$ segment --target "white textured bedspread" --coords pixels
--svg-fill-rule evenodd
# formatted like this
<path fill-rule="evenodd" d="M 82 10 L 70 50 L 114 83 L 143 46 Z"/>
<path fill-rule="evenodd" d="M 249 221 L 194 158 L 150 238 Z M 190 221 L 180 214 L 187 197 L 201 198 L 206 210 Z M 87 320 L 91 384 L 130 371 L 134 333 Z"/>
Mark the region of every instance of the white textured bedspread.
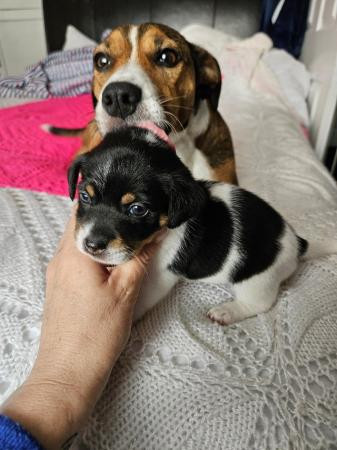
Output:
<path fill-rule="evenodd" d="M 337 255 L 301 264 L 296 274 L 284 286 L 275 305 L 270 312 L 228 327 L 222 327 L 209 321 L 205 315 L 209 307 L 221 302 L 229 296 L 226 287 L 192 282 L 181 282 L 168 298 L 150 312 L 133 329 L 129 344 L 112 373 L 111 379 L 89 422 L 73 448 L 86 449 L 159 449 L 219 449 L 238 450 L 337 449 Z M 221 110 L 233 134 L 240 184 L 260 195 L 283 213 L 299 234 L 307 238 L 337 238 L 337 190 L 333 180 L 317 160 L 299 127 L 277 100 L 254 92 L 239 82 L 227 87 L 221 101 Z M 44 270 L 64 226 L 71 205 L 67 199 L 28 192 L 2 189 L 0 196 L 0 400 L 5 399 L 24 379 L 32 365 L 37 348 L 44 295 Z"/>

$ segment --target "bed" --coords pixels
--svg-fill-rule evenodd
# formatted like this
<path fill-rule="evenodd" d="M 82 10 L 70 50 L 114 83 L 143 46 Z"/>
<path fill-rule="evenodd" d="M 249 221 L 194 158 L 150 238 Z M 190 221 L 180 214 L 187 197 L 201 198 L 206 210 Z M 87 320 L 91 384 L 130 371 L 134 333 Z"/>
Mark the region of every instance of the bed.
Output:
<path fill-rule="evenodd" d="M 212 286 L 196 282 L 180 282 L 167 299 L 151 311 L 134 327 L 127 347 L 113 371 L 110 381 L 89 422 L 73 445 L 73 449 L 304 449 L 335 449 L 337 440 L 337 256 L 331 256 L 301 264 L 299 270 L 283 287 L 276 304 L 269 312 L 225 328 L 209 322 L 205 314 L 209 307 L 230 297 L 229 286 Z M 209 2 L 207 8 L 201 8 L 201 2 L 194 3 L 204 13 L 198 16 L 203 24 L 186 26 L 193 18 L 192 2 L 179 2 L 181 10 L 190 8 L 188 16 L 175 14 L 175 3 L 155 6 L 151 17 L 143 4 L 140 20 L 160 17 L 165 8 L 170 25 L 178 20 L 187 38 L 207 48 L 217 56 L 224 76 L 220 108 L 233 136 L 240 185 L 257 193 L 282 212 L 299 233 L 308 238 L 326 237 L 337 239 L 337 190 L 335 182 L 316 156 L 322 157 L 332 96 L 334 71 L 332 57 L 328 59 L 329 75 L 321 79 L 322 34 L 333 36 L 336 29 L 336 2 L 313 1 L 302 59 L 316 77 L 309 94 L 311 146 L 296 112 L 283 97 L 277 78 L 263 58 L 270 43 L 265 36 L 255 35 L 258 24 L 259 2 L 236 2 L 237 7 L 230 11 L 229 2 Z M 39 159 L 38 172 L 31 173 L 37 161 L 28 161 L 17 186 L 0 189 L 1 230 L 0 289 L 0 399 L 4 400 L 25 378 L 32 364 L 37 350 L 44 295 L 44 271 L 61 234 L 70 209 L 70 202 L 65 195 L 65 181 L 56 185 L 48 177 L 51 156 L 55 170 L 64 171 L 77 141 L 62 143 L 56 138 L 47 157 L 41 129 L 29 146 Z M 72 21 L 92 38 L 97 39 L 100 30 L 113 24 L 108 23 L 105 2 L 86 2 L 81 17 L 74 14 L 76 3 L 64 1 L 60 30 L 55 30 L 56 2 L 44 1 L 49 49 L 60 49 L 66 22 Z M 25 131 L 37 125 L 47 114 L 44 103 L 38 102 L 22 110 L 12 109 L 0 111 L 9 128 L 19 122 L 22 132 L 21 146 L 27 144 Z M 51 99 L 55 120 L 60 120 L 66 108 L 77 123 L 86 119 L 91 107 L 84 96 L 72 100 Z M 128 10 L 136 14 L 138 2 L 129 2 L 126 12 L 116 10 L 115 22 L 129 20 Z M 84 12 L 95 6 L 95 18 Z M 58 149 L 67 144 L 62 161 Z M 16 151 L 18 162 L 22 152 Z M 33 184 L 37 177 L 41 185 Z"/>

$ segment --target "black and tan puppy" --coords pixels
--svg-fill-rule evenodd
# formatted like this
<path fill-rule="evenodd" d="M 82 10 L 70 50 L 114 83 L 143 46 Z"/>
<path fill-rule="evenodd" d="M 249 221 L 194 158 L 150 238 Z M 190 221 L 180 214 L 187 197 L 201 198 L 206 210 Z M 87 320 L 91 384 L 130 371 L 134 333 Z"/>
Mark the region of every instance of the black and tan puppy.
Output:
<path fill-rule="evenodd" d="M 228 127 L 217 110 L 221 86 L 221 74 L 217 61 L 209 52 L 189 42 L 176 30 L 161 24 L 147 23 L 139 25 L 128 25 L 115 28 L 110 34 L 94 51 L 94 72 L 92 88 L 95 111 L 95 117 L 82 133 L 83 145 L 79 152 L 83 153 L 94 148 L 106 134 L 124 123 L 131 125 L 143 121 L 150 121 L 167 130 L 175 144 L 178 155 L 197 178 L 212 179 L 236 184 L 236 172 L 232 141 Z M 61 135 L 66 131 L 51 127 L 51 131 Z"/>
<path fill-rule="evenodd" d="M 293 230 L 273 208 L 253 194 L 230 184 L 196 181 L 169 145 L 150 131 L 133 127 L 123 129 L 108 135 L 94 151 L 79 157 L 69 170 L 69 185 L 71 199 L 75 196 L 77 181 L 80 173 L 82 178 L 79 187 L 79 206 L 77 214 L 76 240 L 79 249 L 100 263 L 108 265 L 118 265 L 130 259 L 141 250 L 144 244 L 149 242 L 161 227 L 168 227 L 168 232 L 150 266 L 135 311 L 135 319 L 139 318 L 150 308 L 162 299 L 180 278 L 201 280 L 210 283 L 231 282 L 235 300 L 209 310 L 209 317 L 222 324 L 229 324 L 268 310 L 276 300 L 280 284 L 296 270 L 300 257 L 310 257 L 336 252 L 337 248 L 336 242 L 321 243 L 314 245 L 297 236 Z"/>

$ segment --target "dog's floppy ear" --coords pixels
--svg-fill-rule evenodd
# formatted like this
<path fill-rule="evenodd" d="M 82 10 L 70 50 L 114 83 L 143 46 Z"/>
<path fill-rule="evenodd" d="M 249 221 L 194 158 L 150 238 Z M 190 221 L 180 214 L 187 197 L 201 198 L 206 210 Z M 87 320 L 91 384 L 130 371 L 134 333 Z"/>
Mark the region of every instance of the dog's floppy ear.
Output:
<path fill-rule="evenodd" d="M 202 48 L 194 44 L 189 43 L 191 53 L 195 68 L 196 80 L 196 101 L 203 99 L 209 99 L 212 109 L 217 110 L 221 87 L 221 73 L 219 65 L 216 59 L 208 52 Z"/>
<path fill-rule="evenodd" d="M 68 170 L 68 175 L 67 173 L 68 179 L 69 195 L 72 201 L 74 198 L 76 193 L 77 183 L 80 171 L 83 163 L 86 158 L 85 154 L 81 156 L 77 157 Z"/>
<path fill-rule="evenodd" d="M 206 192 L 201 183 L 194 180 L 190 174 L 187 177 L 183 174 L 177 173 L 179 174 L 174 174 L 167 186 L 167 192 L 169 197 L 168 212 L 168 222 L 167 224 L 168 228 L 173 228 L 177 227 L 186 221 L 199 213 L 206 201 Z"/>

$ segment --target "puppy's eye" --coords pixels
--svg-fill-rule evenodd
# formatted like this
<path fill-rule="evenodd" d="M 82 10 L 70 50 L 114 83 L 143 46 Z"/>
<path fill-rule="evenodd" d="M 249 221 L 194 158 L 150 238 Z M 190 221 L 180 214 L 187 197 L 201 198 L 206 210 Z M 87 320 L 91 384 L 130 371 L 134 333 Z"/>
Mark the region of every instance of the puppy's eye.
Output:
<path fill-rule="evenodd" d="M 97 70 L 102 71 L 106 69 L 111 65 L 111 61 L 110 57 L 107 54 L 100 52 L 94 55 L 94 63 Z"/>
<path fill-rule="evenodd" d="M 82 191 L 79 193 L 80 201 L 87 204 L 89 204 L 91 202 L 91 198 L 90 198 L 89 194 L 84 191 Z"/>
<path fill-rule="evenodd" d="M 127 214 L 134 217 L 144 217 L 147 215 L 149 211 L 143 204 L 139 203 L 133 203 L 133 204 L 129 206 L 127 210 Z"/>
<path fill-rule="evenodd" d="M 177 52 L 174 49 L 166 48 L 162 50 L 156 55 L 156 63 L 160 66 L 171 68 L 175 66 L 176 66 L 179 61 L 179 57 Z"/>

